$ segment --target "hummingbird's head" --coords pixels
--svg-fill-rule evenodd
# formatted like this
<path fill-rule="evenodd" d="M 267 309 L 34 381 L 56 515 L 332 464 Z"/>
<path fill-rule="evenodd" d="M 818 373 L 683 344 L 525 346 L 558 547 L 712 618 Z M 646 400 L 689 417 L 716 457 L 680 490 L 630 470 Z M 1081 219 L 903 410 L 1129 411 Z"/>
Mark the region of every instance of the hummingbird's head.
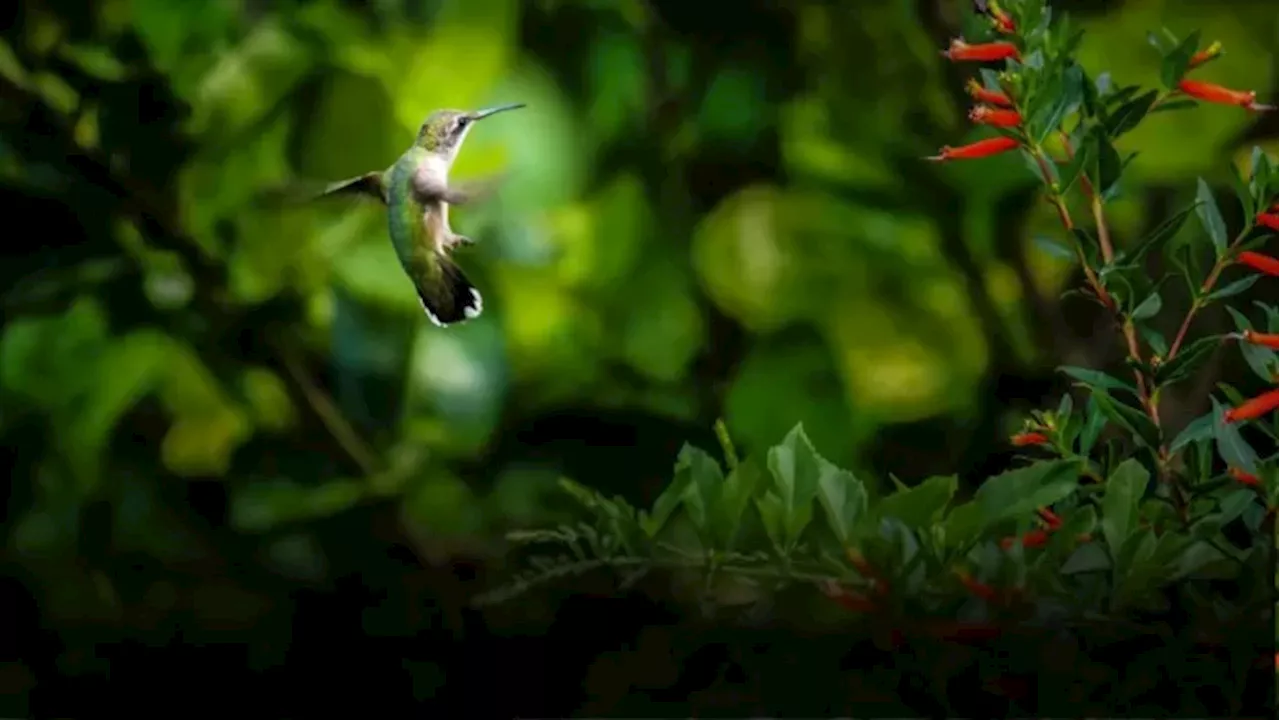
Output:
<path fill-rule="evenodd" d="M 448 109 L 438 110 L 427 117 L 420 128 L 416 142 L 418 146 L 452 160 L 456 155 L 466 136 L 475 122 L 500 112 L 525 107 L 521 102 L 475 111 L 468 111 Z"/>

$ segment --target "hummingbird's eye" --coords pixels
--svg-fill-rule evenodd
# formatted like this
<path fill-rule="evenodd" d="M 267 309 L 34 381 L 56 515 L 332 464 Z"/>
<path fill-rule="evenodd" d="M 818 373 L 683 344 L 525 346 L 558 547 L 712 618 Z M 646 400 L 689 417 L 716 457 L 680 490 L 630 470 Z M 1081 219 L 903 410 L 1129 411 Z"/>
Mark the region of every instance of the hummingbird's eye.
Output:
<path fill-rule="evenodd" d="M 457 121 L 457 128 L 460 130 L 464 128 L 468 125 L 470 120 L 468 117 L 462 116 Z"/>

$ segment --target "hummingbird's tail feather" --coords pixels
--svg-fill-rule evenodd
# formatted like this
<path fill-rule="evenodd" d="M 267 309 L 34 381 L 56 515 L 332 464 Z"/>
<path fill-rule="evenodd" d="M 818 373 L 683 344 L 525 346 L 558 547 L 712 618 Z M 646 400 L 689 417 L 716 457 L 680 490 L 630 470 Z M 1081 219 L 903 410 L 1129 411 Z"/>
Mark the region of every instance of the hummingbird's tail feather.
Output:
<path fill-rule="evenodd" d="M 467 278 L 459 266 L 442 253 L 437 260 L 436 270 L 431 277 L 417 276 L 413 278 L 422 306 L 433 324 L 443 327 L 472 319 L 480 315 L 483 309 L 483 300 L 481 294 Z"/>

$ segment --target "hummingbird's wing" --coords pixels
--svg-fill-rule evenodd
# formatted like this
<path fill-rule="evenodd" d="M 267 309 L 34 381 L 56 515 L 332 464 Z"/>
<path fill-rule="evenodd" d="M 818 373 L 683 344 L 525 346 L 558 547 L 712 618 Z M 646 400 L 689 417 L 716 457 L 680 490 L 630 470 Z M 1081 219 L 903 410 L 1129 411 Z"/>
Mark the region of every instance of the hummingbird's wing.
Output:
<path fill-rule="evenodd" d="M 436 175 L 420 174 L 413 178 L 415 192 L 421 202 L 428 205 L 434 203 L 443 202 L 452 205 L 462 205 L 488 198 L 496 191 L 502 180 L 499 176 L 478 180 L 453 183 L 446 185 L 444 181 Z"/>
<path fill-rule="evenodd" d="M 395 249 L 403 267 L 416 289 L 422 306 L 432 322 L 441 327 L 471 319 L 479 315 L 483 308 L 482 296 L 444 249 L 439 240 L 442 234 L 449 232 L 439 202 L 426 206 L 409 192 L 395 192 L 388 195 L 388 214 L 389 230 Z"/>
<path fill-rule="evenodd" d="M 387 194 L 382 172 L 370 172 L 362 175 L 328 184 L 317 196 L 317 198 L 343 194 L 362 194 L 378 199 L 387 204 Z"/>

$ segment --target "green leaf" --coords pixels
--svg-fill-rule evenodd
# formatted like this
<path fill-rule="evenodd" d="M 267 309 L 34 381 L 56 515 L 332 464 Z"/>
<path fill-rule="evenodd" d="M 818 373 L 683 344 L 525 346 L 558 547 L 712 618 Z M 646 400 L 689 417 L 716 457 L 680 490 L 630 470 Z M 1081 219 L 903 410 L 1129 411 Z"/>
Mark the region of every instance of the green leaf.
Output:
<path fill-rule="evenodd" d="M 952 507 L 943 524 L 946 543 L 950 548 L 963 548 L 980 534 L 985 524 L 985 512 L 976 500 Z"/>
<path fill-rule="evenodd" d="M 1214 291 L 1207 296 L 1206 300 L 1211 301 L 1216 301 L 1226 299 L 1240 294 L 1250 289 L 1255 282 L 1260 278 L 1260 275 L 1254 274 L 1242 278 Z"/>
<path fill-rule="evenodd" d="M 1144 412 L 1117 401 L 1102 388 L 1093 388 L 1092 392 L 1100 410 L 1113 422 L 1129 431 L 1139 443 L 1154 447 L 1159 446 L 1159 431 Z"/>
<path fill-rule="evenodd" d="M 1073 64 L 1063 71 L 1051 91 L 1052 100 L 1038 108 L 1038 112 L 1032 114 L 1028 122 L 1028 127 L 1037 144 L 1043 143 L 1050 133 L 1058 129 L 1066 116 L 1079 106 L 1083 98 L 1083 74 L 1079 66 Z"/>
<path fill-rule="evenodd" d="M 1081 383 L 1089 389 L 1100 388 L 1108 390 L 1122 390 L 1136 396 L 1136 391 L 1134 387 L 1106 373 L 1086 368 L 1070 366 L 1060 366 L 1058 370 Z"/>
<path fill-rule="evenodd" d="M 789 548 L 793 547 L 812 518 L 813 501 L 818 493 L 823 472 L 839 472 L 836 468 L 818 454 L 805 434 L 801 425 L 797 425 L 784 439 L 782 443 L 770 449 L 768 453 L 768 466 L 774 481 L 774 487 L 782 503 L 783 521 L 783 546 Z"/>
<path fill-rule="evenodd" d="M 684 501 L 684 496 L 693 484 L 693 475 L 689 467 L 690 461 L 685 452 L 690 448 L 687 445 L 682 448 L 672 480 L 655 501 L 650 512 L 646 513 L 642 511 L 639 515 L 639 522 L 642 530 L 650 538 L 656 537 L 662 530 L 668 521 Z M 695 526 L 699 522 L 698 518 L 694 520 Z M 705 515 L 701 520 L 705 525 Z"/>
<path fill-rule="evenodd" d="M 1060 572 L 1065 575 L 1106 570 L 1112 567 L 1111 560 L 1106 550 L 1097 543 L 1084 543 L 1077 548 L 1062 566 Z"/>
<path fill-rule="evenodd" d="M 1150 479 L 1149 473 L 1137 460 L 1130 458 L 1119 465 L 1108 478 L 1102 502 L 1102 532 L 1113 558 L 1137 524 L 1139 505 Z"/>
<path fill-rule="evenodd" d="M 1138 325 L 1138 332 L 1151 348 L 1153 353 L 1162 357 L 1167 355 L 1169 351 L 1169 346 L 1167 341 L 1163 335 L 1156 329 L 1148 325 Z"/>
<path fill-rule="evenodd" d="M 1199 203 L 1193 203 L 1163 222 L 1127 254 L 1131 262 L 1136 262 L 1142 259 L 1147 253 L 1163 244 L 1176 235 L 1192 212 L 1196 211 Z"/>
<path fill-rule="evenodd" d="M 1171 360 L 1159 366 L 1155 374 L 1156 382 L 1161 386 L 1178 382 L 1192 375 L 1222 342 L 1222 336 L 1209 336 L 1203 337 L 1180 349 L 1179 353 Z"/>
<path fill-rule="evenodd" d="M 852 537 L 854 528 L 865 515 L 868 503 L 868 496 L 864 485 L 851 473 L 823 461 L 821 465 L 818 498 L 823 509 L 829 526 L 842 544 L 847 545 Z"/>
<path fill-rule="evenodd" d="M 1112 138 L 1117 138 L 1135 128 L 1150 111 L 1152 105 L 1158 95 L 1158 91 L 1152 90 L 1129 101 L 1110 114 L 1106 122 L 1106 134 Z"/>
<path fill-rule="evenodd" d="M 1187 99 L 1164 102 L 1152 108 L 1148 114 L 1154 114 L 1193 108 L 1199 104 L 1196 101 Z"/>
<path fill-rule="evenodd" d="M 1162 301 L 1159 293 L 1152 293 L 1143 300 L 1132 312 L 1131 318 L 1136 321 L 1141 321 L 1149 319 L 1157 315 L 1160 311 L 1162 307 Z"/>
<path fill-rule="evenodd" d="M 712 526 L 712 513 L 719 500 L 724 479 L 723 471 L 716 460 L 707 452 L 686 444 L 680 451 L 675 468 L 673 485 L 685 487 L 681 497 L 683 506 L 694 527 L 698 530 L 704 545 L 715 546 L 715 530 Z"/>
<path fill-rule="evenodd" d="M 1258 461 L 1258 456 L 1251 446 L 1245 441 L 1234 424 L 1225 422 L 1224 417 L 1226 409 L 1214 398 L 1213 402 L 1214 424 L 1214 434 L 1219 454 L 1228 465 L 1252 473 L 1256 472 Z"/>
<path fill-rule="evenodd" d="M 912 529 L 930 526 L 938 521 L 957 489 L 957 477 L 953 475 L 932 477 L 915 486 L 885 497 L 877 506 L 876 513 L 878 517 L 891 517 L 900 520 L 903 524 Z"/>
<path fill-rule="evenodd" d="M 1161 81 L 1167 89 L 1174 89 L 1185 75 L 1191 59 L 1199 47 L 1200 31 L 1194 31 L 1163 58 L 1161 69 Z"/>
<path fill-rule="evenodd" d="M 1094 185 L 1095 191 L 1105 198 L 1114 194 L 1120 180 L 1123 164 L 1118 153 L 1109 139 L 1105 135 L 1099 134 L 1097 140 L 1097 160 L 1096 171 L 1091 179 Z"/>
<path fill-rule="evenodd" d="M 1206 232 L 1210 237 L 1214 245 L 1216 257 L 1220 258 L 1225 254 L 1228 239 L 1226 226 L 1213 195 L 1212 190 L 1202 177 L 1197 182 L 1197 201 L 1196 212 Z"/>
<path fill-rule="evenodd" d="M 1277 353 L 1265 347 L 1242 342 L 1238 344 L 1242 354 L 1251 369 L 1260 379 L 1269 382 L 1275 377 L 1275 367 L 1277 360 Z M 1231 315 L 1239 331 L 1252 330 L 1253 326 L 1245 316 L 1234 308 L 1229 305 L 1225 307 Z"/>
<path fill-rule="evenodd" d="M 1079 472 L 1078 463 L 1075 459 L 1039 462 L 989 478 L 981 484 L 973 500 L 982 509 L 984 525 L 988 526 L 1001 521 L 1028 515 L 1041 507 L 1051 505 L 1071 495 L 1076 490 Z"/>
<path fill-rule="evenodd" d="M 734 549 L 746 509 L 766 481 L 764 469 L 760 468 L 758 462 L 749 458 L 736 464 L 725 480 L 722 489 L 720 500 L 712 510 L 713 525 L 719 547 L 728 550 Z"/>
<path fill-rule="evenodd" d="M 1170 445 L 1170 452 L 1175 453 L 1188 444 L 1200 442 L 1214 437 L 1214 425 L 1215 415 L 1211 412 L 1193 420 L 1178 434 Z"/>
<path fill-rule="evenodd" d="M 1076 261 L 1076 256 L 1074 251 L 1065 245 L 1055 240 L 1041 236 L 1037 236 L 1033 238 L 1034 244 L 1051 256 L 1070 261 Z"/>
<path fill-rule="evenodd" d="M 1091 395 L 1086 405 L 1086 418 L 1080 434 L 1078 451 L 1080 455 L 1088 457 L 1102 431 L 1106 425 L 1107 419 L 1095 399 Z"/>

